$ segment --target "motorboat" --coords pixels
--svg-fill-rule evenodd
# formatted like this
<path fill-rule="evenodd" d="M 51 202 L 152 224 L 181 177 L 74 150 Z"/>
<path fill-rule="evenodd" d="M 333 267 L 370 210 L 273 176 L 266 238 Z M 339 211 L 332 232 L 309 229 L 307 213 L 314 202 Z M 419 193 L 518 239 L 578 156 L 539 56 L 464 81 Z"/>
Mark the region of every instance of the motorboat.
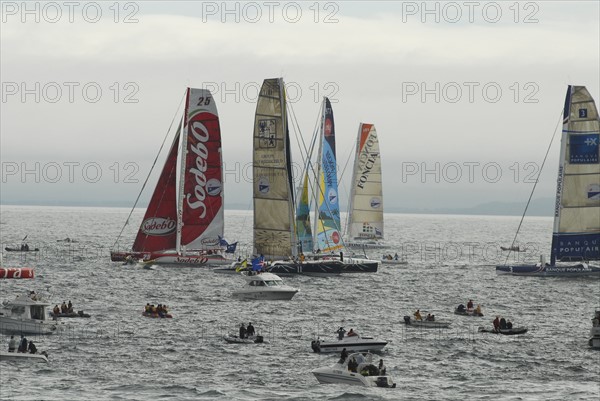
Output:
<path fill-rule="evenodd" d="M 371 353 L 367 353 L 364 355 L 360 353 L 352 353 L 344 360 L 340 359 L 337 363 L 330 367 L 319 368 L 312 371 L 317 380 L 322 384 L 341 384 L 356 385 L 370 387 L 378 387 L 395 388 L 396 386 L 392 378 L 384 373 L 385 368 L 381 372 L 378 367 L 373 364 L 373 357 Z"/>
<path fill-rule="evenodd" d="M 350 352 L 377 352 L 382 351 L 387 344 L 387 341 L 382 341 L 376 340 L 372 337 L 363 337 L 359 335 L 354 336 L 345 336 L 341 339 L 331 340 L 323 340 L 319 339 L 311 341 L 311 347 L 315 353 L 323 353 L 340 352 L 345 349 Z"/>
<path fill-rule="evenodd" d="M 484 317 L 483 313 L 479 310 L 478 312 L 477 309 L 467 309 L 463 307 L 465 306 L 461 304 L 461 305 L 454 310 L 454 314 L 466 316 L 477 317 Z"/>
<path fill-rule="evenodd" d="M 426 320 L 428 319 L 418 320 L 414 319 L 409 316 L 404 316 L 404 322 L 408 327 L 422 328 L 446 329 L 451 325 L 451 322 L 435 320 Z"/>
<path fill-rule="evenodd" d="M 390 259 L 390 258 L 385 255 L 383 255 L 381 261 L 382 264 L 397 265 L 404 265 L 408 264 L 406 257 L 396 258 L 395 257 Z"/>
<path fill-rule="evenodd" d="M 595 349 L 600 349 L 600 309 L 596 309 L 594 317 L 592 320 L 592 327 L 590 333 L 589 346 Z"/>
<path fill-rule="evenodd" d="M 257 335 L 249 336 L 245 338 L 241 338 L 238 336 L 234 334 L 227 334 L 229 335 L 224 335 L 223 338 L 226 342 L 231 343 L 249 344 L 256 343 L 263 343 L 264 339 L 262 335 Z"/>
<path fill-rule="evenodd" d="M 484 333 L 489 333 L 507 335 L 517 335 L 524 334 L 529 330 L 525 327 L 516 327 L 508 329 L 497 329 L 499 330 L 485 328 L 481 326 L 478 329 L 479 332 Z"/>
<path fill-rule="evenodd" d="M 40 296 L 34 293 L 30 294 L 23 294 L 18 296 L 12 301 L 4 301 L 0 310 L 0 332 L 7 334 L 52 334 L 56 332 L 59 326 L 59 323 L 48 319 L 48 315 L 47 308 L 51 305 L 41 300 Z"/>
<path fill-rule="evenodd" d="M 33 354 L 29 353 L 24 353 L 12 352 L 0 351 L 0 360 L 24 360 L 31 361 L 48 362 L 48 358 L 45 352 Z"/>
<path fill-rule="evenodd" d="M 290 300 L 299 290 L 291 287 L 284 284 L 282 279 L 275 274 L 264 272 L 245 272 L 240 272 L 246 281 L 246 285 L 237 290 L 233 291 L 232 295 L 234 298 L 250 300 Z"/>

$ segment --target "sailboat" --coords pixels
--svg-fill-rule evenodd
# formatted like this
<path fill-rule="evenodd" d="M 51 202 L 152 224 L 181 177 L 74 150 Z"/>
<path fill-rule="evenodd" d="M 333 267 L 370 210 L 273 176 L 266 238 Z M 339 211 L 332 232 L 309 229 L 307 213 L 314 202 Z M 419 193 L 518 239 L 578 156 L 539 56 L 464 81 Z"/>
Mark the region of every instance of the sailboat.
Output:
<path fill-rule="evenodd" d="M 267 271 L 281 275 L 296 274 L 329 275 L 340 274 L 348 264 L 343 261 L 343 256 L 326 260 L 315 258 L 311 260 L 299 260 L 299 243 L 295 225 L 292 165 L 284 81 L 280 78 L 264 80 L 257 103 L 254 129 L 253 152 L 254 252 L 273 262 L 264 267 Z M 377 262 L 361 263 L 365 269 L 377 268 Z"/>
<path fill-rule="evenodd" d="M 224 211 L 222 177 L 221 135 L 216 105 L 210 91 L 203 89 L 187 88 L 185 110 L 158 181 L 130 252 L 111 252 L 111 261 L 122 261 L 128 258 L 141 259 L 146 262 L 192 266 L 232 263 L 223 254 L 221 244 L 224 228 Z"/>
<path fill-rule="evenodd" d="M 358 133 L 352 181 L 347 228 L 348 238 L 345 243 L 347 247 L 356 249 L 371 248 L 387 248 L 382 242 L 384 236 L 382 180 L 380 150 L 377 132 L 373 124 L 360 123 Z"/>
<path fill-rule="evenodd" d="M 496 267 L 497 273 L 519 275 L 568 276 L 600 276 L 600 266 L 591 266 L 588 261 L 600 261 L 600 122 L 597 109 L 593 99 L 584 86 L 568 86 L 563 115 L 563 126 L 558 173 L 550 263 L 546 263 L 543 256 L 538 264 L 526 265 L 501 265 Z M 580 262 L 574 265 L 560 262 Z"/>

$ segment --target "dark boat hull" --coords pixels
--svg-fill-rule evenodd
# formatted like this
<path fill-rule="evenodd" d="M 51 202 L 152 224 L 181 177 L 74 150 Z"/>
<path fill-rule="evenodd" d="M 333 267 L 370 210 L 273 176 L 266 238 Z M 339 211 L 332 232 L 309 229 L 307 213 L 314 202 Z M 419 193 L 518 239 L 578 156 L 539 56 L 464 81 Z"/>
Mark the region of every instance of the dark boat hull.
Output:
<path fill-rule="evenodd" d="M 481 327 L 480 326 L 479 331 L 479 332 L 486 333 L 498 334 L 507 335 L 518 335 L 527 333 L 528 329 L 522 327 L 510 329 L 501 329 L 498 331 L 496 331 L 492 329 L 485 329 Z"/>
<path fill-rule="evenodd" d="M 339 262 L 334 261 L 330 262 L 308 263 L 298 263 L 292 262 L 286 263 L 278 262 L 275 264 L 263 268 L 264 271 L 283 276 L 289 276 L 301 274 L 319 276 L 332 276 L 341 274 L 343 271 L 343 264 Z"/>
<path fill-rule="evenodd" d="M 502 265 L 496 266 L 496 272 L 499 274 L 506 274 L 522 276 L 561 276 L 565 277 L 588 276 L 595 276 L 600 277 L 600 267 L 590 266 L 581 263 L 574 265 L 566 265 L 562 266 L 545 264 L 545 266 L 539 265 Z"/>
<path fill-rule="evenodd" d="M 21 248 L 17 248 L 5 247 L 5 251 L 10 252 L 38 252 L 39 250 L 39 248 L 30 249 L 26 250 L 22 250 Z"/>

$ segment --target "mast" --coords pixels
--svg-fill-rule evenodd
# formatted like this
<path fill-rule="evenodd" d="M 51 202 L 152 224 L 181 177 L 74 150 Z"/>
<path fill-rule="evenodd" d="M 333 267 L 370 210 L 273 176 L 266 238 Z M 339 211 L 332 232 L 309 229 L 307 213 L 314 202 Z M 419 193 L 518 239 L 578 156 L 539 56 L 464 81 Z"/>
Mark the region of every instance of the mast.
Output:
<path fill-rule="evenodd" d="M 183 212 L 182 214 L 184 195 L 185 171 L 185 161 L 187 154 L 187 134 L 188 130 L 187 111 L 189 107 L 190 90 L 189 86 L 186 90 L 186 101 L 182 118 L 182 131 L 180 139 L 180 149 L 179 153 L 180 163 L 180 168 L 177 210 L 177 226 L 176 249 L 177 254 L 181 254 L 181 243 L 183 224 Z"/>
<path fill-rule="evenodd" d="M 325 122 L 325 101 L 326 97 L 323 97 L 321 111 L 321 115 L 318 139 L 319 144 L 317 156 L 317 164 L 316 181 L 314 187 L 316 190 L 314 191 L 315 205 L 313 231 L 315 238 L 312 244 L 320 248 L 318 237 L 319 230 L 318 229 L 320 218 L 320 200 L 323 195 L 323 189 L 321 186 L 321 175 L 323 174 L 322 167 L 323 145 L 323 138 L 324 134 L 323 130 Z"/>

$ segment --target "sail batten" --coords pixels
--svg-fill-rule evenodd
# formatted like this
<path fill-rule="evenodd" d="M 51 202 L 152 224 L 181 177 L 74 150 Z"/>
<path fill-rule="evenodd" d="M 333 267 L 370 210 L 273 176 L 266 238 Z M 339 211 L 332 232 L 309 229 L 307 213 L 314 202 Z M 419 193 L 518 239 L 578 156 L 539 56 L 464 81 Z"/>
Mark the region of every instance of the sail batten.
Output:
<path fill-rule="evenodd" d="M 560 157 L 557 182 L 555 214 L 551 253 L 551 263 L 555 264 L 556 260 L 600 260 L 600 123 L 596 106 L 593 99 L 584 86 L 569 86 L 565 101 Z"/>

